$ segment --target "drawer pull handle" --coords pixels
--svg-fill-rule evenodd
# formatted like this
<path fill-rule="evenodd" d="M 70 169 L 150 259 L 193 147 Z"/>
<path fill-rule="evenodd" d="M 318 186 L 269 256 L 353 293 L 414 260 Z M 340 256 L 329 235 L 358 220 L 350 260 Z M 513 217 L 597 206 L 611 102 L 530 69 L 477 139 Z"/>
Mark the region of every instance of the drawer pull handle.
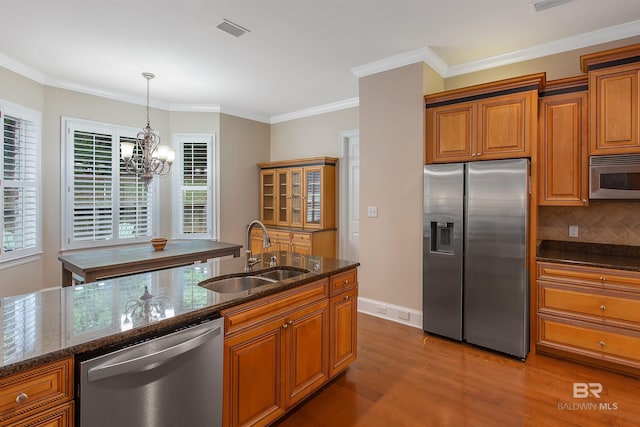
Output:
<path fill-rule="evenodd" d="M 16 398 L 15 400 L 17 404 L 21 404 L 27 401 L 28 397 L 29 396 L 25 393 L 20 393 Z"/>
<path fill-rule="evenodd" d="M 600 308 L 603 312 L 604 311 L 606 310 L 606 306 L 605 305 L 601 305 Z"/>
<path fill-rule="evenodd" d="M 604 341 L 600 341 L 599 344 L 601 348 L 604 348 L 605 347 L 605 343 Z"/>

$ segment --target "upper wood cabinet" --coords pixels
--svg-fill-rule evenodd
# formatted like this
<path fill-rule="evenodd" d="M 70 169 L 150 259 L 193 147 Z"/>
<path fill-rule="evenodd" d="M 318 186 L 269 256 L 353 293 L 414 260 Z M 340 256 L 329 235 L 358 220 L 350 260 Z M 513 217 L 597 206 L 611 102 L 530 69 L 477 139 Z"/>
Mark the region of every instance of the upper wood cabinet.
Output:
<path fill-rule="evenodd" d="M 634 153 L 640 152 L 640 43 L 622 48 L 581 56 L 581 66 L 583 71 L 589 73 L 590 105 L 590 155 Z"/>
<path fill-rule="evenodd" d="M 544 72 L 425 96 L 426 110 L 426 163 L 436 163 L 528 157 L 537 139 L 538 93 L 545 79 Z"/>
<path fill-rule="evenodd" d="M 321 229 L 336 228 L 335 178 L 337 158 L 325 157 L 263 163 L 257 164 L 261 169 L 261 221 L 268 225 L 274 225 L 296 229 Z"/>
<path fill-rule="evenodd" d="M 539 175 L 540 183 L 538 187 L 540 192 L 538 201 L 539 205 L 572 206 L 586 206 L 588 202 L 588 87 L 587 75 L 550 82 L 547 82 L 539 100 Z"/>

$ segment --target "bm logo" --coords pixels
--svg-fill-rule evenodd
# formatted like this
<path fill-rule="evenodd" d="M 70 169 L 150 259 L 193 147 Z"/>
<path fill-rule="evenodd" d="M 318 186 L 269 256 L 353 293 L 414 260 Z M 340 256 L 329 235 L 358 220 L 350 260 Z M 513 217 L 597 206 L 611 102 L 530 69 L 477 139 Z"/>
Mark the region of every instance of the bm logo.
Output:
<path fill-rule="evenodd" d="M 603 389 L 602 383 L 590 383 L 575 382 L 573 385 L 573 398 L 588 398 L 590 395 L 596 398 L 600 398 L 600 394 Z"/>

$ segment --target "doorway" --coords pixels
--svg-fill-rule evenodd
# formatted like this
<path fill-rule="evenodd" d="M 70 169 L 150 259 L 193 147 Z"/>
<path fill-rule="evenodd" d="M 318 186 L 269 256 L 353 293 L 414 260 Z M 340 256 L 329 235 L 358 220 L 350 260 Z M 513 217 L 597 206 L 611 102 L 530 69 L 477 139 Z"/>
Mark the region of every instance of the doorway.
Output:
<path fill-rule="evenodd" d="M 340 132 L 340 141 L 339 192 L 340 196 L 339 205 L 339 258 L 355 261 L 359 261 L 359 143 L 359 130 L 348 131 Z"/>

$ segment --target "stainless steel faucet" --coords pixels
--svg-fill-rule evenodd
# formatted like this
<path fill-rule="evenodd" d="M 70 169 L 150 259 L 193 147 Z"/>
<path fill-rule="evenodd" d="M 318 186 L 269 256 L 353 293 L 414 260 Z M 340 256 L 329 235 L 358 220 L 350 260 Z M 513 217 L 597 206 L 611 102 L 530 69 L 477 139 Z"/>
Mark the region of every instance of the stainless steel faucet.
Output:
<path fill-rule="evenodd" d="M 252 220 L 249 224 L 247 228 L 246 236 L 245 257 L 245 262 L 244 271 L 246 272 L 252 270 L 252 266 L 259 262 L 259 260 L 255 258 L 252 258 L 252 255 L 250 243 L 250 236 L 251 230 L 254 225 L 257 225 L 261 227 L 263 232 L 263 247 L 268 249 L 271 245 L 267 229 L 261 221 L 257 220 Z"/>

